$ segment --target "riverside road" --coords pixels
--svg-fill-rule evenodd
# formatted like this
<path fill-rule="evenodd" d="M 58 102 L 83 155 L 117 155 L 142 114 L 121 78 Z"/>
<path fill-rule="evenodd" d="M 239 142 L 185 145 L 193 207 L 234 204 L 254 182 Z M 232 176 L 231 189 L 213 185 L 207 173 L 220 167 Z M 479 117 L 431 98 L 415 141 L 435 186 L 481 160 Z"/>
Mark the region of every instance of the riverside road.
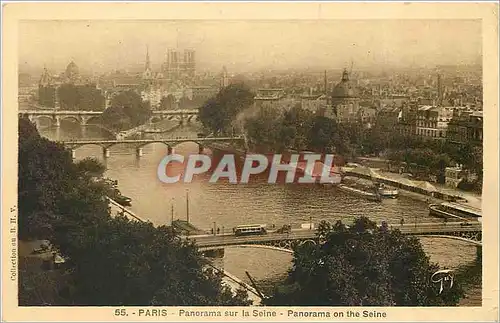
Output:
<path fill-rule="evenodd" d="M 261 235 L 237 236 L 231 234 L 217 235 L 200 235 L 186 237 L 191 240 L 194 240 L 196 245 L 201 248 L 212 247 L 261 243 L 288 240 L 304 240 L 316 238 L 316 230 L 304 229 L 297 229 L 287 233 L 279 233 L 271 231 L 266 234 Z M 399 229 L 403 234 L 412 235 L 424 235 L 449 236 L 459 237 L 459 233 L 477 232 L 481 232 L 482 227 L 480 222 L 470 222 L 466 224 L 459 222 L 450 222 L 445 224 L 433 223 L 407 224 L 390 227 L 393 229 Z"/>

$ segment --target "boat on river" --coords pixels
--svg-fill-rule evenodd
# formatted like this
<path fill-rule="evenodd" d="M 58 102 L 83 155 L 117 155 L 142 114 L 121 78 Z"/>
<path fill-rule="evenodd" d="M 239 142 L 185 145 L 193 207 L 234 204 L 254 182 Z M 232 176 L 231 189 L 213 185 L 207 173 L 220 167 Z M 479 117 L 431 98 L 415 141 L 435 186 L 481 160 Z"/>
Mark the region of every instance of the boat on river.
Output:
<path fill-rule="evenodd" d="M 377 190 L 381 197 L 386 198 L 397 198 L 399 194 L 399 192 L 397 189 L 388 187 L 383 184 L 379 184 L 378 186 L 377 184 Z"/>
<path fill-rule="evenodd" d="M 372 192 L 365 190 L 360 189 L 355 187 L 344 184 L 339 184 L 338 187 L 341 190 L 367 199 L 371 201 L 381 202 L 381 197 L 379 193 L 375 190 Z"/>
<path fill-rule="evenodd" d="M 117 194 L 113 199 L 119 204 L 123 206 L 127 206 L 130 207 L 132 199 L 126 196 L 120 195 L 122 194 Z"/>
<path fill-rule="evenodd" d="M 463 220 L 467 221 L 472 220 L 476 220 L 480 221 L 482 217 L 482 213 L 480 209 L 467 205 L 455 203 L 445 202 L 440 204 L 430 204 L 429 207 L 430 215 L 447 219 L 449 218 Z"/>

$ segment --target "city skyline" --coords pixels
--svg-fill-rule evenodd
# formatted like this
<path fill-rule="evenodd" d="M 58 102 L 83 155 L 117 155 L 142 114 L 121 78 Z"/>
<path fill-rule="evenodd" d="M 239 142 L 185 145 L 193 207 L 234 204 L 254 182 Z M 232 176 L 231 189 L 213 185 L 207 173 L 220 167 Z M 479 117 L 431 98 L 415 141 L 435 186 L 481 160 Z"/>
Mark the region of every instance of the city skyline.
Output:
<path fill-rule="evenodd" d="M 60 72 L 72 60 L 81 68 L 95 73 L 144 66 L 147 46 L 153 69 L 159 70 L 168 48 L 191 49 L 196 51 L 196 70 L 218 71 L 223 65 L 234 72 L 251 72 L 264 69 L 309 68 L 342 68 L 354 64 L 356 68 L 387 67 L 429 67 L 439 65 L 464 65 L 481 63 L 482 53 L 481 20 L 376 20 L 272 21 L 169 21 L 24 21 L 19 24 L 19 63 L 20 71 L 46 67 Z"/>

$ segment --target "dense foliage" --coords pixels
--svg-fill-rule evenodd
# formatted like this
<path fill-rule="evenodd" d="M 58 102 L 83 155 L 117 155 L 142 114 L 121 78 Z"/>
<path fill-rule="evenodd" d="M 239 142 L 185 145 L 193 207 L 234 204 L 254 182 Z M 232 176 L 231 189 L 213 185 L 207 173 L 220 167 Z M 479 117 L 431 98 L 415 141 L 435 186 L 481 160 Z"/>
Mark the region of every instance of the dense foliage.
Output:
<path fill-rule="evenodd" d="M 106 109 L 102 115 L 102 122 L 108 127 L 114 130 L 119 131 L 125 130 L 136 127 L 143 124 L 148 121 L 151 116 L 151 111 L 150 102 L 142 100 L 141 96 L 134 91 L 131 90 L 119 93 L 111 99 L 110 107 Z"/>
<path fill-rule="evenodd" d="M 91 158 L 73 164 L 70 154 L 60 145 L 40 137 L 34 125 L 28 119 L 19 119 L 19 236 L 20 240 L 37 239 L 48 239 L 67 260 L 64 268 L 46 273 L 31 269 L 20 270 L 20 299 L 24 305 L 138 305 L 247 305 L 246 295 L 241 291 L 235 296 L 228 287 L 222 287 L 220 275 L 206 268 L 206 263 L 193 245 L 177 237 L 169 227 L 154 227 L 151 223 L 133 222 L 122 216 L 111 216 L 106 197 L 111 189 L 103 178 L 104 166 Z M 50 304 L 45 301 L 48 294 L 58 294 Z"/>
<path fill-rule="evenodd" d="M 96 111 L 100 111 L 104 110 L 105 106 L 105 98 L 99 89 L 92 85 L 84 85 L 62 84 L 58 89 L 58 96 L 60 101 L 60 105 L 62 110 L 77 110 Z"/>
<path fill-rule="evenodd" d="M 338 124 L 335 120 L 326 117 L 318 116 L 311 112 L 303 109 L 299 106 L 296 106 L 282 112 L 274 109 L 263 109 L 253 116 L 245 119 L 245 129 L 251 144 L 276 151 L 282 151 L 283 149 L 310 150 L 325 153 L 336 153 L 349 155 L 350 151 L 348 134 L 345 125 Z"/>
<path fill-rule="evenodd" d="M 458 164 L 478 175 L 478 182 L 480 187 L 483 172 L 482 148 L 469 144 L 459 145 L 447 141 L 427 140 L 413 136 L 402 135 L 393 127 L 389 129 L 386 125 L 374 123 L 370 128 L 359 123 L 344 123 L 338 124 L 335 120 L 315 115 L 297 106 L 282 112 L 273 109 L 261 111 L 256 115 L 247 119 L 245 123 L 245 128 L 250 142 L 255 145 L 276 151 L 280 151 L 284 149 L 309 150 L 327 153 L 338 153 L 348 158 L 371 155 L 384 157 L 395 164 L 402 163 L 409 165 L 417 165 L 430 175 L 435 175 L 439 181 L 444 181 L 444 172 L 446 167 Z"/>
<path fill-rule="evenodd" d="M 456 305 L 464 293 L 459 281 L 455 282 L 452 288 L 445 289 L 439 294 L 440 285 L 431 281 L 431 275 L 438 270 L 438 266 L 430 262 L 417 238 L 405 236 L 398 230 L 389 230 L 383 227 L 379 228 L 364 216 L 355 220 L 352 226 L 348 227 L 339 221 L 332 226 L 326 222 L 321 223 L 318 232 L 318 239 L 321 243 L 316 245 L 309 243 L 297 247 L 294 252 L 293 266 L 284 284 L 276 289 L 274 295 L 266 301 L 270 305 L 305 306 L 421 306 Z"/>
<path fill-rule="evenodd" d="M 244 84 L 232 84 L 227 87 L 223 88 L 216 96 L 208 100 L 199 110 L 199 119 L 205 128 L 212 132 L 215 135 L 221 135 L 231 133 L 234 122 L 239 113 L 250 107 L 253 103 L 254 95 Z"/>

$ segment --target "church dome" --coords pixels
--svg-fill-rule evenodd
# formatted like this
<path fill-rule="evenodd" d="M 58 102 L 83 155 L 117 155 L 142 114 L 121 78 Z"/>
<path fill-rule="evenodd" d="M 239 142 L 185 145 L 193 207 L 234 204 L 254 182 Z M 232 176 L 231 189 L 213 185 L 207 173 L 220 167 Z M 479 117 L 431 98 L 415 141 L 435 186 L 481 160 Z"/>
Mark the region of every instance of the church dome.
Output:
<path fill-rule="evenodd" d="M 355 86 L 349 78 L 349 74 L 348 74 L 347 70 L 344 70 L 341 82 L 337 84 L 334 88 L 332 92 L 332 98 L 358 98 L 358 92 Z"/>
<path fill-rule="evenodd" d="M 70 79 L 75 77 L 78 76 L 79 72 L 79 69 L 77 65 L 72 61 L 68 64 L 68 65 L 65 72 L 66 77 L 70 78 Z"/>

